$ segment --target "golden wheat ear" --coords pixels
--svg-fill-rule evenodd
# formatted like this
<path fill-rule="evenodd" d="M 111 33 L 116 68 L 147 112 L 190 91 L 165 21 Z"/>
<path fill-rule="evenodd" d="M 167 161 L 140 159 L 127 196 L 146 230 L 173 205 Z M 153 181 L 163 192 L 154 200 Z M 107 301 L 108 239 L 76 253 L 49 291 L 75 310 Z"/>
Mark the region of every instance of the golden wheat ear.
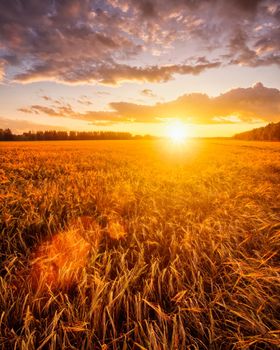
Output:
<path fill-rule="evenodd" d="M 91 230 L 95 228 L 98 224 L 96 220 L 96 219 L 91 216 L 80 216 L 71 219 L 68 226 L 74 228 L 84 230 Z"/>
<path fill-rule="evenodd" d="M 90 216 L 82 216 L 74 218 L 69 222 L 68 228 L 71 229 L 77 230 L 82 237 L 89 243 L 91 247 L 97 249 L 103 237 L 103 231 L 96 219 Z"/>
<path fill-rule="evenodd" d="M 109 221 L 108 227 L 107 228 L 107 232 L 109 237 L 114 240 L 120 240 L 125 238 L 126 234 L 125 230 L 122 224 L 118 221 Z"/>

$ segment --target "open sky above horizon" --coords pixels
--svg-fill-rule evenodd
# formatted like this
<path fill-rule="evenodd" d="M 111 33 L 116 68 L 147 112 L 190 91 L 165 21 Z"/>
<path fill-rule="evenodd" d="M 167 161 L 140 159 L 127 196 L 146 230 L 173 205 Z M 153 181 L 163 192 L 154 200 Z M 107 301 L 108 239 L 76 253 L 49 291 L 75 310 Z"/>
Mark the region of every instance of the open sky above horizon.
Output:
<path fill-rule="evenodd" d="M 127 131 L 137 134 L 165 135 L 174 122 L 178 121 L 187 128 L 190 136 L 228 136 L 273 122 L 280 122 L 280 0 L 180 0 L 167 1 L 157 0 L 44 0 L 0 0 L 0 128 L 11 128 L 16 134 L 31 130 L 104 130 Z"/>

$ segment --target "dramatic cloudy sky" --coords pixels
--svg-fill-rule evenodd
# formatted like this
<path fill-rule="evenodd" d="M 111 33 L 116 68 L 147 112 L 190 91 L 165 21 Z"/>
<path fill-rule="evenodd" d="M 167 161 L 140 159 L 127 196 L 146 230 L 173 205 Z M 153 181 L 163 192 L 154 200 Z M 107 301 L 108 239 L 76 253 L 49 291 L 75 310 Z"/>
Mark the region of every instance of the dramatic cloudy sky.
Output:
<path fill-rule="evenodd" d="M 16 132 L 47 129 L 104 130 L 117 130 L 141 133 L 163 134 L 175 118 L 188 126 L 194 136 L 224 136 L 280 120 L 280 0 L 87 0 L 0 0 L 0 128 L 9 126 Z"/>

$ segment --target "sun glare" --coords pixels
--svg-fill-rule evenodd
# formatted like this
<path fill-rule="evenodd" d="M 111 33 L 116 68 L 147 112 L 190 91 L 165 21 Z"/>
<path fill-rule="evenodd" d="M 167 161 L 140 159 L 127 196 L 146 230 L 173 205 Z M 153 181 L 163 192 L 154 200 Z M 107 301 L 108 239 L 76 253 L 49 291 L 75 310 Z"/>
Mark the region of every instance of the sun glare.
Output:
<path fill-rule="evenodd" d="M 189 135 L 188 134 L 186 125 L 180 122 L 170 124 L 167 128 L 167 134 L 169 138 L 173 143 L 180 144 L 184 143 L 186 139 L 187 139 Z"/>

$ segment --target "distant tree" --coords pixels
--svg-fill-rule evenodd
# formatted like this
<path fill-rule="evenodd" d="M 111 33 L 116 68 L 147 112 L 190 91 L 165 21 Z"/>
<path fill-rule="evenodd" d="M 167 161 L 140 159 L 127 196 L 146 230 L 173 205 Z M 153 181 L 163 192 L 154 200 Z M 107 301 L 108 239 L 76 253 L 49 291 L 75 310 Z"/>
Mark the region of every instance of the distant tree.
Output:
<path fill-rule="evenodd" d="M 259 140 L 276 141 L 280 141 L 280 122 L 278 123 L 271 123 L 263 127 L 251 130 L 246 132 L 240 133 L 235 135 L 234 138 L 242 140 Z"/>
<path fill-rule="evenodd" d="M 69 135 L 69 139 L 71 140 L 75 140 L 77 136 L 77 132 L 75 131 L 70 131 Z"/>
<path fill-rule="evenodd" d="M 127 132 L 100 131 L 91 131 L 87 132 L 83 131 L 80 132 L 76 131 L 70 131 L 69 133 L 66 131 L 59 131 L 53 130 L 32 132 L 30 131 L 21 135 L 14 135 L 10 129 L 0 129 L 0 141 L 18 140 L 19 141 L 33 141 L 64 140 L 125 140 L 152 139 L 156 138 L 150 135 L 140 136 L 141 135 L 134 136 Z"/>
<path fill-rule="evenodd" d="M 11 130 L 8 128 L 6 129 L 0 129 L 0 140 L 3 141 L 9 141 L 14 140 L 14 135 L 13 135 Z"/>

